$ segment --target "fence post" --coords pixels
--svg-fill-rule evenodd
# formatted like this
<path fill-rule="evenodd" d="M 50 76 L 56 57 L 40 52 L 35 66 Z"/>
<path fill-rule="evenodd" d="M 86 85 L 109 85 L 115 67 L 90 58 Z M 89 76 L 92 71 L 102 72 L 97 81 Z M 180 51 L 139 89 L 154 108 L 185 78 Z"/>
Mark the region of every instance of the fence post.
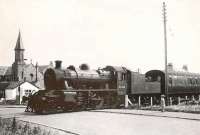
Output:
<path fill-rule="evenodd" d="M 150 100 L 151 104 L 151 108 L 153 105 L 153 101 L 152 97 L 150 98 L 151 102 Z"/>
<path fill-rule="evenodd" d="M 170 107 L 172 104 L 172 97 L 169 98 L 170 102 Z"/>
<path fill-rule="evenodd" d="M 128 108 L 128 95 L 125 95 L 125 108 Z"/>
<path fill-rule="evenodd" d="M 180 103 L 180 96 L 178 96 L 178 106 Z"/>
<path fill-rule="evenodd" d="M 187 100 L 187 96 L 185 96 L 186 101 Z"/>
<path fill-rule="evenodd" d="M 141 105 L 141 97 L 139 95 L 138 100 L 138 107 L 142 106 Z"/>
<path fill-rule="evenodd" d="M 195 99 L 193 94 L 192 97 L 193 102 Z"/>

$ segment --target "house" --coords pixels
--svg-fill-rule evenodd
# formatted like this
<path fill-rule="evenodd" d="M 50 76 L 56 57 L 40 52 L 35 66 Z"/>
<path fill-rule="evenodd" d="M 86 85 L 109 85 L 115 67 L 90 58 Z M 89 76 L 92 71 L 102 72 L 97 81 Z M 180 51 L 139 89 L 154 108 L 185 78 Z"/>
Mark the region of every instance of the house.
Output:
<path fill-rule="evenodd" d="M 31 94 L 33 94 L 39 90 L 39 88 L 33 84 L 29 82 L 10 82 L 8 86 L 6 87 L 5 92 L 5 99 L 7 103 L 11 102 L 16 103 L 20 103 L 21 105 L 22 97 L 24 96 L 28 97 Z"/>

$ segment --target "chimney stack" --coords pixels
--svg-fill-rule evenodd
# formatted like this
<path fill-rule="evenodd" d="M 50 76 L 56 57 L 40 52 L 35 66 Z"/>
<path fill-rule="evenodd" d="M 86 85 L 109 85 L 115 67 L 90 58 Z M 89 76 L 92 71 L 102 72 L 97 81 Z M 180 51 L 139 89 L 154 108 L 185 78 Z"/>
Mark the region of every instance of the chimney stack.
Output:
<path fill-rule="evenodd" d="M 183 65 L 182 69 L 187 72 L 188 70 L 188 66 L 187 65 Z"/>
<path fill-rule="evenodd" d="M 56 60 L 55 63 L 55 68 L 57 69 L 61 69 L 61 67 L 62 61 L 58 60 Z"/>

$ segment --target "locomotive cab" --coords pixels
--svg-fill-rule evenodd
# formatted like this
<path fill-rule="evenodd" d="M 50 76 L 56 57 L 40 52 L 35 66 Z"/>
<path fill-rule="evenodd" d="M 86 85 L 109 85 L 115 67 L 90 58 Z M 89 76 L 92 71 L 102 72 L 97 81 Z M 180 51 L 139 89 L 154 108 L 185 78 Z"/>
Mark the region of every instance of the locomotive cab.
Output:
<path fill-rule="evenodd" d="M 118 96 L 119 95 L 126 95 L 127 91 L 127 72 L 126 68 L 122 67 L 110 66 L 108 66 L 103 69 L 111 72 L 112 83 L 111 83 L 113 88 L 116 89 L 117 89 Z"/>

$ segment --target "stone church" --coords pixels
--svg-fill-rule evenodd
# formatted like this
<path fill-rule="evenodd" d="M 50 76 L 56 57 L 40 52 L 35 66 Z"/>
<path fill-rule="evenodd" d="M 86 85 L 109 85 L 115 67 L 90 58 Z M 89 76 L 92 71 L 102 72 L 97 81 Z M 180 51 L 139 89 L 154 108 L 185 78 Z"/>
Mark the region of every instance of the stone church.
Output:
<path fill-rule="evenodd" d="M 5 92 L 6 94 L 6 89 L 14 88 L 14 86 L 16 87 L 25 82 L 27 82 L 31 84 L 39 89 L 44 89 L 43 76 L 45 69 L 47 69 L 49 67 L 53 67 L 53 64 L 51 63 L 48 65 L 41 65 L 35 64 L 37 65 L 31 64 L 33 63 L 27 64 L 25 63 L 24 54 L 25 49 L 23 45 L 22 40 L 21 33 L 19 32 L 15 48 L 14 49 L 15 54 L 15 58 L 13 63 L 12 66 L 0 66 L 0 99 L 6 97 Z M 7 96 L 9 96 L 8 94 Z"/>

